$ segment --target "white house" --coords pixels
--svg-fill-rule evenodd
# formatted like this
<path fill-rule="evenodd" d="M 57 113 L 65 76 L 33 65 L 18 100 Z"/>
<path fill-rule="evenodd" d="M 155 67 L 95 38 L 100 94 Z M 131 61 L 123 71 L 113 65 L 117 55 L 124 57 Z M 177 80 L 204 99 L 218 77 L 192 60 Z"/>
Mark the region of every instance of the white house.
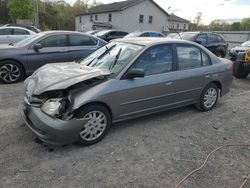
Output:
<path fill-rule="evenodd" d="M 170 30 L 168 29 L 169 23 L 168 18 L 169 20 L 170 15 L 156 3 L 152 0 L 126 0 L 128 1 L 116 2 L 109 4 L 105 4 L 90 8 L 85 12 L 75 17 L 75 26 L 77 31 L 86 31 L 98 29 L 102 30 L 103 29 L 111 29 L 123 30 L 128 32 L 132 32 L 138 30 L 142 31 L 151 30 L 165 33 Z"/>
<path fill-rule="evenodd" d="M 168 27 L 171 32 L 175 32 L 188 31 L 189 29 L 189 21 L 180 17 L 177 16 L 173 14 L 170 14 L 170 16 L 168 20 L 169 20 L 169 24 Z"/>

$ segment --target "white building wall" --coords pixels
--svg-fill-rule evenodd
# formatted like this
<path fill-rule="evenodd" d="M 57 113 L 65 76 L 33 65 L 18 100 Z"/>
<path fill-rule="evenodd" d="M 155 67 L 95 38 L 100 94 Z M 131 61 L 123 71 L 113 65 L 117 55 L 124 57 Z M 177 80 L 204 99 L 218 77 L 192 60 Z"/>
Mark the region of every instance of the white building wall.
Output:
<path fill-rule="evenodd" d="M 133 32 L 134 31 L 139 30 L 143 31 L 150 30 L 161 32 L 164 30 L 162 29 L 167 29 L 168 27 L 168 16 L 163 12 L 154 4 L 150 1 L 145 1 L 143 2 L 138 4 L 123 11 L 122 12 L 122 25 L 121 27 L 125 30 L 129 32 Z M 144 23 L 139 23 L 139 15 L 144 15 Z M 153 16 L 153 23 L 149 25 L 149 16 Z"/>
<path fill-rule="evenodd" d="M 106 22 L 110 23 L 113 27 L 113 29 L 123 30 L 125 31 L 132 32 L 138 30 L 144 31 L 149 30 L 157 31 L 159 32 L 163 32 L 163 30 L 168 30 L 168 16 L 163 12 L 154 4 L 150 1 L 145 1 L 136 5 L 119 12 L 112 12 L 112 21 L 110 22 L 108 21 L 109 13 L 105 13 L 97 14 L 98 16 L 98 20 L 95 20 L 95 14 L 93 14 L 93 20 L 95 21 Z M 81 24 L 80 21 L 80 16 L 75 17 L 75 29 L 78 31 L 87 31 L 92 30 L 92 26 L 90 20 L 90 15 L 82 15 L 81 18 Z M 139 23 L 139 17 L 140 15 L 144 15 L 144 23 Z M 149 22 L 149 16 L 153 16 L 153 22 L 151 25 Z"/>

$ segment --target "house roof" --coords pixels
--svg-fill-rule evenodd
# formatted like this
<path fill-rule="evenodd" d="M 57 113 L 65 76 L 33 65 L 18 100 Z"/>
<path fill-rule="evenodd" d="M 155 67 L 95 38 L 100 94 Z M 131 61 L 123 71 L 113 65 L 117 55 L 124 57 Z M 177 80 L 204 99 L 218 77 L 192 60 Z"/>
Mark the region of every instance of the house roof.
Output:
<path fill-rule="evenodd" d="M 190 21 L 187 20 L 183 18 L 177 16 L 173 14 L 170 14 L 169 21 L 183 22 L 189 23 Z"/>
<path fill-rule="evenodd" d="M 101 13 L 112 12 L 116 12 L 121 11 L 128 8 L 138 4 L 146 0 L 127 0 L 125 1 L 117 2 L 106 4 L 99 5 L 88 9 L 87 11 L 82 13 L 83 14 L 78 14 L 78 16 L 81 15 L 85 15 Z M 156 3 L 152 0 L 149 0 L 154 4 L 162 11 L 168 16 L 170 15 Z"/>

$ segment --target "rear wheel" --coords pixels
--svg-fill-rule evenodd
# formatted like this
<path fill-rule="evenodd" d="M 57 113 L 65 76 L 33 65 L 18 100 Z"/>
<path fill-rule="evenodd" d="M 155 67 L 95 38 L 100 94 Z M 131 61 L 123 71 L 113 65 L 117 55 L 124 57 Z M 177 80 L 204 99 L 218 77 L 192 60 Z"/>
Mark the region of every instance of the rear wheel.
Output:
<path fill-rule="evenodd" d="M 108 109 L 102 105 L 96 104 L 95 105 L 91 105 L 84 108 L 80 110 L 77 116 L 77 118 L 81 119 L 86 120 L 85 124 L 82 125 L 82 129 L 79 133 L 79 137 L 78 142 L 79 143 L 86 146 L 94 144 L 100 141 L 104 138 L 108 131 L 111 125 L 111 116 Z"/>
<path fill-rule="evenodd" d="M 233 67 L 233 75 L 237 78 L 243 79 L 247 77 L 249 75 L 249 71 L 244 71 L 242 65 L 238 62 L 234 62 Z"/>
<path fill-rule="evenodd" d="M 0 62 L 0 81 L 4 83 L 9 83 L 7 84 L 15 83 L 21 80 L 24 76 L 24 71 L 22 66 L 18 63 L 14 61 L 10 61 L 10 60 L 8 61 L 4 61 Z"/>
<path fill-rule="evenodd" d="M 208 111 L 213 109 L 216 104 L 218 100 L 219 94 L 219 90 L 216 84 L 212 83 L 211 83 L 207 85 L 203 90 L 199 100 L 196 105 L 197 108 L 201 111 Z"/>

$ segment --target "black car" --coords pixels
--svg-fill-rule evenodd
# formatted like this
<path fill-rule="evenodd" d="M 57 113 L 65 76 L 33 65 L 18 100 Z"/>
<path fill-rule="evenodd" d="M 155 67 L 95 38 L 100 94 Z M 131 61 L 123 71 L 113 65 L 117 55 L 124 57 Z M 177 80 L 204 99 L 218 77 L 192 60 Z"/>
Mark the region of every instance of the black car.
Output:
<path fill-rule="evenodd" d="M 105 30 L 101 31 L 95 34 L 98 37 L 108 42 L 114 39 L 122 38 L 128 34 L 128 32 L 116 30 Z"/>
<path fill-rule="evenodd" d="M 212 32 L 182 32 L 178 37 L 179 39 L 179 37 L 184 40 L 192 41 L 198 43 L 202 45 L 208 49 L 212 52 L 219 57 L 225 57 L 227 53 L 228 45 L 224 39 L 220 34 Z"/>
<path fill-rule="evenodd" d="M 124 37 L 127 38 L 142 37 L 163 37 L 165 36 L 161 33 L 154 31 L 146 31 L 142 32 L 140 31 L 137 31 L 133 32 L 129 34 L 126 36 Z"/>
<path fill-rule="evenodd" d="M 250 41 L 247 41 L 243 43 L 239 46 L 237 46 L 233 48 L 229 51 L 229 56 L 231 60 L 236 60 L 237 54 L 241 53 L 245 53 L 246 51 L 250 50 Z"/>

